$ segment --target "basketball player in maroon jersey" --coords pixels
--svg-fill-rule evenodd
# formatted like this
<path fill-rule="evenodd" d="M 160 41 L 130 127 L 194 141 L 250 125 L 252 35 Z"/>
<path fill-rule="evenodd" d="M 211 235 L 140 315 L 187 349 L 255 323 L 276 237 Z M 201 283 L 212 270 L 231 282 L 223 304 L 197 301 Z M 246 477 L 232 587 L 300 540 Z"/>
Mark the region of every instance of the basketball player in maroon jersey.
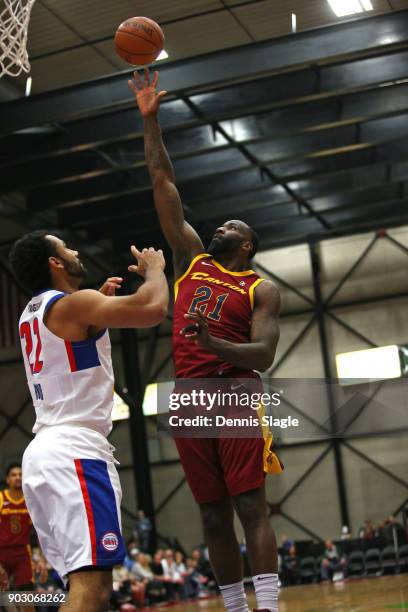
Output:
<path fill-rule="evenodd" d="M 184 218 L 182 202 L 175 184 L 174 170 L 163 142 L 158 117 L 160 102 L 166 92 L 156 90 L 158 75 L 156 71 L 151 84 L 149 72 L 145 70 L 143 79 L 137 72 L 130 83 L 144 121 L 145 156 L 153 187 L 154 201 L 164 235 L 173 253 L 175 279 L 175 295 L 173 341 L 176 378 L 258 377 L 254 370 L 265 371 L 273 362 L 279 337 L 278 320 L 280 305 L 279 291 L 271 281 L 262 281 L 248 264 L 256 252 L 258 241 L 256 233 L 243 221 L 231 220 L 218 227 L 206 252 L 199 236 Z M 176 443 L 189 485 L 200 508 L 212 565 L 228 612 L 246 612 L 248 608 L 243 582 L 241 555 L 233 524 L 234 508 L 244 528 L 258 608 L 277 611 L 278 587 L 276 540 L 268 519 L 264 480 L 266 471 L 280 472 L 282 468 L 275 454 L 265 446 L 262 438 L 195 439 L 177 438 Z"/>
<path fill-rule="evenodd" d="M 22 488 L 22 472 L 20 464 L 12 464 L 7 468 L 6 475 L 7 489 L 0 491 L 0 590 L 4 590 L 12 584 L 13 590 L 28 591 L 34 589 L 33 578 L 33 572 L 30 539 L 32 528 L 32 523 L 26 506 Z M 47 573 L 46 562 L 42 557 L 40 562 L 41 570 L 41 578 L 45 581 Z M 25 606 L 26 612 L 34 612 L 34 606 Z"/>

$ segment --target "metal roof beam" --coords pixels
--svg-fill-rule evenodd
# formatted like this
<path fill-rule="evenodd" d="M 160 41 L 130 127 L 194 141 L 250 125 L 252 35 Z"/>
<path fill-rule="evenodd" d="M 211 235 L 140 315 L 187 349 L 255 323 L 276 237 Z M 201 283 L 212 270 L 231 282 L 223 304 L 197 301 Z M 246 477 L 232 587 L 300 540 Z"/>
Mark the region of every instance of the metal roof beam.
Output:
<path fill-rule="evenodd" d="M 354 126 L 345 126 L 315 133 L 309 133 L 296 137 L 263 141 L 252 144 L 245 141 L 241 143 L 253 158 L 252 162 L 244 156 L 238 145 L 213 151 L 203 154 L 174 161 L 178 184 L 194 181 L 206 177 L 235 173 L 252 165 L 259 169 L 268 168 L 273 173 L 277 184 L 287 182 L 287 177 L 283 178 L 273 165 L 310 157 L 337 155 L 342 152 L 358 150 L 393 141 L 406 141 L 408 134 L 408 122 L 403 116 L 370 122 L 360 125 L 358 133 Z M 58 181 L 53 184 L 32 190 L 27 198 L 30 210 L 42 210 L 49 207 L 75 205 L 109 199 L 120 192 L 136 193 L 150 189 L 150 181 L 144 162 L 130 167 L 97 171 L 79 177 Z"/>
<path fill-rule="evenodd" d="M 308 214 L 304 213 L 300 214 L 296 203 L 288 201 L 259 203 L 255 202 L 253 207 L 228 209 L 219 202 L 218 210 L 209 215 L 202 209 L 191 221 L 196 228 L 200 228 L 205 233 L 209 227 L 209 239 L 212 235 L 214 228 L 233 215 L 241 218 L 258 232 L 274 231 L 274 228 L 292 220 L 296 220 L 308 218 Z M 351 218 L 365 214 L 370 215 L 372 211 L 384 206 L 395 207 L 396 203 L 401 202 L 401 210 L 403 214 L 408 184 L 401 184 L 397 183 L 345 192 L 342 198 L 328 198 L 327 202 L 322 202 L 318 200 L 309 200 L 311 208 L 331 219 L 337 220 L 348 214 Z M 99 240 L 107 236 L 119 237 L 128 236 L 138 243 L 145 241 L 147 236 L 151 236 L 158 231 L 159 226 L 156 214 L 152 210 L 141 217 L 136 214 L 127 218 L 125 225 L 122 218 L 105 222 L 95 222 L 88 227 L 88 234 L 92 239 Z M 328 228 L 336 232 L 336 227 Z"/>
<path fill-rule="evenodd" d="M 221 126 L 229 135 L 234 136 L 237 144 L 252 144 L 265 141 L 269 142 L 274 136 L 280 143 L 283 137 L 305 134 L 328 131 L 340 127 L 354 126 L 376 120 L 408 114 L 407 100 L 408 94 L 408 84 L 401 88 L 405 98 L 405 105 L 393 106 L 392 88 L 385 88 L 377 94 L 371 96 L 360 109 L 362 116 L 351 119 L 343 119 L 338 102 L 334 101 L 325 109 L 322 104 L 317 105 L 309 114 L 303 110 L 295 113 L 296 108 L 284 117 L 280 112 L 276 118 L 274 113 L 259 115 L 256 119 L 252 116 L 222 122 Z M 44 159 L 32 160 L 25 163 L 7 164 L 5 174 L 0 185 L 0 193 L 31 188 L 43 184 L 48 184 L 65 179 L 69 182 L 76 178 L 81 179 L 88 174 L 95 178 L 111 173 L 129 171 L 144 165 L 144 153 L 143 138 L 124 142 L 122 146 L 95 150 L 85 150 L 81 149 L 73 154 L 51 158 L 44 164 Z M 166 135 L 166 144 L 172 159 L 181 159 L 231 146 L 220 134 L 216 140 L 211 125 L 205 125 Z M 389 96 L 382 101 L 387 112 L 381 113 L 381 95 L 385 92 Z M 115 165 L 103 158 L 105 154 L 114 159 Z M 280 127 L 283 122 L 289 126 L 285 131 Z"/>
<path fill-rule="evenodd" d="M 394 49 L 401 45 L 406 45 L 406 32 L 408 28 L 408 11 L 401 11 L 357 21 L 349 22 L 297 34 L 295 45 L 293 35 L 224 51 L 164 65 L 161 70 L 161 87 L 173 94 L 180 92 L 190 95 L 196 90 L 201 90 L 230 82 L 246 81 L 249 70 L 255 77 L 267 73 L 289 72 L 300 67 L 318 63 L 325 64 L 333 58 L 359 53 L 366 55 L 384 54 L 391 34 Z M 33 96 L 28 99 L 23 98 L 4 103 L 0 106 L 2 119 L 0 133 L 4 134 L 32 126 L 58 121 L 113 107 L 128 102 L 129 94 L 126 82 L 129 70 L 114 75 Z M 325 81 L 324 74 L 320 75 L 320 81 L 324 87 L 335 81 L 337 87 L 348 82 L 358 81 L 350 63 L 350 70 L 342 70 Z M 364 71 L 366 76 L 378 83 L 378 74 L 384 64 L 383 58 L 374 57 L 366 60 Z M 400 70 L 406 75 L 406 62 L 400 57 Z M 403 77 L 390 74 L 388 80 Z"/>
<path fill-rule="evenodd" d="M 366 117 L 366 110 L 375 94 L 377 113 L 393 111 L 406 106 L 406 84 L 400 80 L 395 81 L 396 75 L 407 75 L 406 64 L 408 60 L 408 53 L 404 53 L 402 63 L 400 54 L 386 56 L 382 69 L 384 82 L 390 83 L 387 87 L 379 87 L 378 82 L 367 86 L 366 67 L 357 62 L 354 66 L 355 73 L 350 89 L 322 89 L 322 83 L 316 81 L 316 70 L 311 69 L 252 82 L 250 86 L 251 100 L 245 92 L 249 85 L 244 84 L 219 90 L 215 93 L 191 96 L 192 101 L 205 111 L 207 119 L 197 119 L 181 99 L 162 103 L 161 121 L 164 131 L 171 132 L 210 123 L 215 121 L 240 120 L 252 114 L 270 113 L 275 119 L 274 134 L 296 132 L 308 125 L 302 117 L 307 116 L 309 123 L 318 125 L 325 122 L 336 121 L 339 114 L 344 120 Z M 0 163 L 8 164 L 11 156 L 17 162 L 62 155 L 71 152 L 81 152 L 87 149 L 138 140 L 144 135 L 141 118 L 132 100 L 129 108 L 77 121 L 62 123 L 59 127 L 35 128 L 0 139 Z M 360 79 L 359 86 L 363 91 L 356 87 L 355 78 Z M 338 66 L 331 68 L 338 70 Z"/>

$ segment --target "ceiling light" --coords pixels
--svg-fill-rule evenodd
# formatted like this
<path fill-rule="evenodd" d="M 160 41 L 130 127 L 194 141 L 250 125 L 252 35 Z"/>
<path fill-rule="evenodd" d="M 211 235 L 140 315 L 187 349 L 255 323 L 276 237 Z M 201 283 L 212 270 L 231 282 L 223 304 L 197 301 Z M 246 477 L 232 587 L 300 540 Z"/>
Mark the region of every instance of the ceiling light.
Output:
<path fill-rule="evenodd" d="M 25 96 L 27 97 L 30 96 L 31 92 L 32 82 L 32 78 L 30 75 L 27 79 L 26 84 Z"/>
<path fill-rule="evenodd" d="M 156 61 L 158 61 L 166 59 L 169 57 L 168 53 L 163 49 L 157 58 Z"/>
<path fill-rule="evenodd" d="M 337 376 L 340 380 L 341 384 L 352 384 L 356 382 L 355 379 L 366 380 L 382 380 L 386 379 L 397 378 L 402 375 L 401 364 L 398 345 L 387 346 L 364 350 L 355 351 L 336 355 Z"/>
<path fill-rule="evenodd" d="M 337 17 L 341 17 L 354 14 L 361 13 L 365 11 L 373 11 L 373 6 L 371 0 L 327 0 L 332 9 Z"/>
<path fill-rule="evenodd" d="M 292 33 L 296 33 L 297 29 L 297 17 L 295 13 L 292 13 L 291 17 L 292 21 Z"/>

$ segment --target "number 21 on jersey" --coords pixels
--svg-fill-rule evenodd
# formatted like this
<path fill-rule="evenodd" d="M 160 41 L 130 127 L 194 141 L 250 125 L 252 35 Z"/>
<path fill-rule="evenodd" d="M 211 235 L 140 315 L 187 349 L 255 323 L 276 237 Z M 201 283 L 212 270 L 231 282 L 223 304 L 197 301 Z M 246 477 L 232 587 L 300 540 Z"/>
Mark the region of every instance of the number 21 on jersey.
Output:
<path fill-rule="evenodd" d="M 42 370 L 43 364 L 41 357 L 42 345 L 40 336 L 38 319 L 34 318 L 31 326 L 29 322 L 25 321 L 20 326 L 20 338 L 25 340 L 25 349 L 27 358 L 32 374 L 37 374 Z M 34 352 L 34 363 L 30 360 L 33 352 L 34 347 L 33 336 L 35 336 L 36 344 Z"/>
<path fill-rule="evenodd" d="M 192 314 L 198 309 L 204 316 L 206 313 L 207 307 L 213 294 L 212 290 L 207 286 L 200 286 L 196 290 L 188 312 Z M 227 299 L 229 294 L 222 294 L 218 296 L 214 307 L 206 316 L 210 319 L 216 321 L 220 321 L 221 317 L 221 312 L 224 304 Z"/>

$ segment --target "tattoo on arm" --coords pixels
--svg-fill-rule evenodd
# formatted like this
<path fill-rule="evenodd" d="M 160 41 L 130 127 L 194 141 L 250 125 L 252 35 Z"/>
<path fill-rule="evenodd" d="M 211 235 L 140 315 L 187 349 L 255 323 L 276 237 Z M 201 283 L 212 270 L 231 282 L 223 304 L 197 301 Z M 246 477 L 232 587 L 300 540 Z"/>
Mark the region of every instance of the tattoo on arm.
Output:
<path fill-rule="evenodd" d="M 145 156 L 150 176 L 153 181 L 157 171 L 163 172 L 170 181 L 174 183 L 175 179 L 174 169 L 163 141 L 160 126 L 156 116 L 148 116 L 144 121 Z"/>

